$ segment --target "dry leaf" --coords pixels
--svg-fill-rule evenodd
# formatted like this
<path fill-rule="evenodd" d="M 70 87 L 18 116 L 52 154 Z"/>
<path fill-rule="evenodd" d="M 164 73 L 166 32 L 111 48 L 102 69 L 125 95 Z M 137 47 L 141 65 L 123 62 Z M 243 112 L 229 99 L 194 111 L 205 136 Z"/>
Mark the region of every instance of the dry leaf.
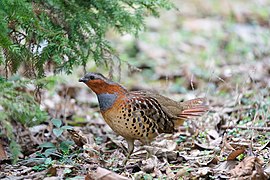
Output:
<path fill-rule="evenodd" d="M 86 175 L 85 180 L 111 180 L 115 179 L 120 180 L 128 180 L 128 178 L 117 174 L 113 172 L 103 168 L 99 167 L 94 172 L 90 172 L 90 173 Z"/>
<path fill-rule="evenodd" d="M 208 131 L 207 130 L 207 134 L 213 139 L 218 139 L 220 137 L 217 131 L 213 129 L 212 129 Z"/>
<path fill-rule="evenodd" d="M 156 141 L 152 143 L 154 144 L 151 144 L 155 147 L 163 148 L 167 150 L 168 151 L 174 151 L 176 148 L 177 146 L 177 144 L 174 140 L 170 140 L 164 139 L 158 142 Z"/>
<path fill-rule="evenodd" d="M 157 165 L 158 161 L 157 157 L 153 156 L 150 158 L 149 158 L 142 162 L 143 164 L 141 168 L 144 172 L 148 173 L 152 173 L 154 170 L 154 169 Z"/>
<path fill-rule="evenodd" d="M 198 141 L 194 140 L 194 143 L 197 147 L 202 149 L 203 150 L 211 150 L 215 148 L 215 146 L 210 146 L 212 145 L 202 143 Z"/>
<path fill-rule="evenodd" d="M 225 148 L 229 150 L 233 150 L 231 151 L 236 150 L 228 143 L 227 138 L 228 137 L 224 136 L 223 141 L 223 149 L 225 149 Z"/>
<path fill-rule="evenodd" d="M 203 168 L 199 168 L 197 172 L 197 174 L 199 174 L 201 176 L 205 176 L 211 171 L 210 167 L 201 167 Z"/>
<path fill-rule="evenodd" d="M 7 156 L 4 148 L 1 141 L 2 141 L 0 138 L 0 160 L 8 159 L 7 158 Z"/>
<path fill-rule="evenodd" d="M 159 158 L 166 158 L 169 162 L 177 160 L 178 156 L 179 156 L 177 151 L 171 151 L 165 148 L 161 148 L 156 146 L 155 147 L 149 146 L 144 146 L 144 149 L 150 152 L 152 152 L 152 155 L 154 155 Z M 139 153 L 134 153 L 134 155 L 138 155 L 142 154 L 141 152 Z"/>
<path fill-rule="evenodd" d="M 69 169 L 71 173 L 72 170 L 70 170 L 74 167 L 72 165 L 62 164 L 56 164 L 52 165 L 47 171 L 47 174 L 53 177 L 59 177 L 57 178 L 62 177 L 64 177 L 66 173 L 65 174 L 65 170 Z M 61 179 L 63 178 L 59 178 Z"/>
<path fill-rule="evenodd" d="M 243 146 L 242 148 L 235 150 L 234 150 L 228 155 L 227 160 L 228 161 L 235 160 L 236 158 L 236 157 L 245 152 L 245 148 Z"/>
<path fill-rule="evenodd" d="M 235 167 L 235 168 L 230 171 L 230 173 L 232 176 L 233 177 L 240 177 L 249 175 L 253 174 L 253 171 L 256 171 L 255 167 L 255 163 L 258 166 L 262 166 L 263 162 L 258 157 L 252 156 L 248 156 L 236 166 Z M 256 173 L 258 173 L 257 171 Z"/>
<path fill-rule="evenodd" d="M 47 174 L 49 174 L 51 176 L 56 176 L 57 174 L 57 166 L 53 166 L 51 167 L 47 170 Z"/>
<path fill-rule="evenodd" d="M 224 161 L 220 163 L 215 167 L 215 168 L 216 171 L 220 171 L 227 172 L 233 168 L 234 168 L 237 163 L 237 161 Z"/>
<path fill-rule="evenodd" d="M 270 179 L 270 164 L 267 164 L 269 165 L 265 168 L 264 172 L 269 176 Z"/>
<path fill-rule="evenodd" d="M 166 174 L 168 179 L 172 179 L 176 176 L 175 175 L 169 166 L 166 168 Z"/>
<path fill-rule="evenodd" d="M 208 161 L 207 161 L 205 165 L 208 166 L 212 164 L 217 164 L 219 161 L 219 159 L 215 156 L 213 157 Z"/>
<path fill-rule="evenodd" d="M 253 179 L 255 178 L 265 180 L 270 178 L 267 178 L 268 175 L 264 172 L 264 170 L 262 166 L 263 164 L 263 160 L 262 160 L 257 157 L 259 160 L 259 162 L 255 162 L 255 170 L 257 171 L 253 172 L 254 177 L 253 175 L 252 178 L 253 176 L 252 180 Z"/>
<path fill-rule="evenodd" d="M 177 172 L 175 176 L 175 179 L 179 179 L 187 174 L 188 174 L 188 169 L 186 168 L 180 168 Z"/>
<path fill-rule="evenodd" d="M 206 133 L 208 134 L 207 136 L 209 143 L 210 147 L 215 147 L 215 148 L 220 146 L 220 145 L 222 141 L 222 137 L 220 137 L 217 131 L 212 129 L 213 130 L 210 130 Z"/>
<path fill-rule="evenodd" d="M 72 129 L 68 129 L 69 134 L 70 134 L 72 139 L 75 143 L 77 146 L 82 147 L 87 143 L 87 139 L 83 134 L 81 131 L 76 131 Z"/>

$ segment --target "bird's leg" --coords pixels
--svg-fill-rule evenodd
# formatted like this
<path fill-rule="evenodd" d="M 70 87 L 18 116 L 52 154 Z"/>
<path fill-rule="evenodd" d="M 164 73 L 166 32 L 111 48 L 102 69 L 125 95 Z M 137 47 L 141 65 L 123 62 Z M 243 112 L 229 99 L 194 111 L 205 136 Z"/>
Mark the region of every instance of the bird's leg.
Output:
<path fill-rule="evenodd" d="M 152 150 L 151 150 L 147 148 L 146 150 L 147 152 L 146 159 L 149 159 L 152 155 L 153 154 Z"/>
<path fill-rule="evenodd" d="M 149 147 L 145 147 L 146 153 L 147 151 L 146 158 L 146 159 L 150 158 L 153 154 L 153 148 L 150 147 L 150 143 L 148 142 L 144 144 L 146 145 L 144 146 L 148 146 Z"/>
<path fill-rule="evenodd" d="M 128 153 L 126 157 L 123 162 L 123 166 L 124 164 L 125 166 L 130 157 L 134 149 L 134 139 L 126 139 L 128 146 Z"/>

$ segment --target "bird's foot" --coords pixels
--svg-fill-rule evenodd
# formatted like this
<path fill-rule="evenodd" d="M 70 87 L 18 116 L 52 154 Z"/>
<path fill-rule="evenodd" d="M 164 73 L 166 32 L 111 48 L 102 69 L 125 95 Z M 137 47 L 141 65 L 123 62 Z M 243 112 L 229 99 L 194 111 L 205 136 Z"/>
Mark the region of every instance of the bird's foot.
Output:
<path fill-rule="evenodd" d="M 148 159 L 152 157 L 153 157 L 154 154 L 153 149 L 154 151 L 153 147 L 149 146 L 145 146 L 145 149 L 147 153 L 146 155 L 146 159 Z"/>
<path fill-rule="evenodd" d="M 128 160 L 129 160 L 129 157 L 128 156 L 123 160 L 122 165 L 125 166 L 126 165 Z"/>

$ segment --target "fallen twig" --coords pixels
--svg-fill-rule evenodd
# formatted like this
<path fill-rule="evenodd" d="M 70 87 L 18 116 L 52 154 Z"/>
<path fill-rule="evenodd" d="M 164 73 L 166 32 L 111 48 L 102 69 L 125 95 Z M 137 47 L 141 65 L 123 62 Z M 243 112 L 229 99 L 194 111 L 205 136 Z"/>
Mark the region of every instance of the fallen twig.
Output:
<path fill-rule="evenodd" d="M 220 129 L 232 129 L 237 128 L 246 130 L 250 130 L 265 131 L 270 132 L 270 127 L 254 127 L 240 126 L 230 126 L 224 125 L 220 127 L 222 128 Z"/>

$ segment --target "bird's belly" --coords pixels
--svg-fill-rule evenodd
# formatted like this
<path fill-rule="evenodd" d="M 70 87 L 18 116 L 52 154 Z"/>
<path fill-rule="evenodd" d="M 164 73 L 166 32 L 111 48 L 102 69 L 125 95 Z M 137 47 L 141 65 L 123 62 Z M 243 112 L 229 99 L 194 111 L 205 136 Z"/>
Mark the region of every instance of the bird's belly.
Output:
<path fill-rule="evenodd" d="M 128 114 L 126 115 L 122 114 L 120 115 L 117 113 L 111 111 L 106 111 L 106 113 L 102 113 L 103 117 L 106 122 L 111 128 L 113 131 L 127 139 L 134 139 L 139 140 L 145 143 L 150 142 L 158 135 L 156 130 L 153 130 L 155 129 L 149 127 L 149 124 L 143 123 L 138 123 L 136 118 L 133 116 Z"/>

